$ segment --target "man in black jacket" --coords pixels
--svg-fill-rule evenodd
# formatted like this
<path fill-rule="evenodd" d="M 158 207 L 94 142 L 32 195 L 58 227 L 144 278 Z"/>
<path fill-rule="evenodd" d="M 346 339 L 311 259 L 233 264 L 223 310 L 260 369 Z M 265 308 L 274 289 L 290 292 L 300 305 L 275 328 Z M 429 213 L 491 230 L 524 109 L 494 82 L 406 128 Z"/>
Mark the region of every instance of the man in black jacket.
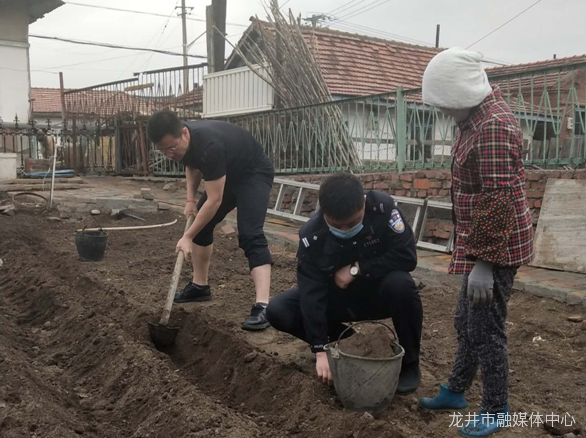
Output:
<path fill-rule="evenodd" d="M 370 190 L 365 196 L 360 182 L 354 175 L 341 173 L 329 177 L 321 184 L 319 197 L 320 211 L 303 226 L 299 233 L 300 241 L 298 253 L 298 286 L 272 299 L 267 309 L 267 318 L 273 327 L 305 341 L 316 355 L 316 369 L 319 378 L 326 382 L 331 381 L 332 377 L 324 347 L 326 343 L 336 340 L 345 328 L 344 322 L 392 318 L 399 340 L 405 351 L 397 393 L 403 396 L 414 392 L 421 382 L 419 356 L 423 311 L 418 289 L 409 273 L 415 269 L 417 262 L 415 242 L 412 230 L 405 221 L 391 196 Z"/>

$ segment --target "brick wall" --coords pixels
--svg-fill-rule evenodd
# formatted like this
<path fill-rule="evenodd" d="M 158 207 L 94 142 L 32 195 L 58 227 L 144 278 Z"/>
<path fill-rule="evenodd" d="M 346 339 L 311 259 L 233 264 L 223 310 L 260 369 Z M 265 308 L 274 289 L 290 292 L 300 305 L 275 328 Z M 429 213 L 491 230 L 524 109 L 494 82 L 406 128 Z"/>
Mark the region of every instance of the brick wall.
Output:
<path fill-rule="evenodd" d="M 432 199 L 450 202 L 451 174 L 448 170 L 435 170 L 431 171 L 416 171 L 399 174 L 395 172 L 365 174 L 357 175 L 366 190 L 375 190 L 398 196 L 425 199 Z M 526 170 L 526 189 L 534 225 L 536 225 L 541 207 L 546 184 L 549 179 L 586 179 L 586 170 L 569 171 L 549 170 Z M 448 238 L 452 228 L 450 220 L 441 219 L 428 221 L 425 234 L 432 241 L 442 241 Z M 308 216 L 316 209 L 318 193 L 312 191 L 306 196 L 301 213 Z M 296 190 L 289 188 L 285 195 L 283 205 L 285 211 L 291 212 L 297 200 Z M 298 181 L 319 184 L 328 175 L 309 175 L 292 177 Z M 273 189 L 271 207 L 273 207 L 278 193 L 278 188 L 276 184 Z"/>

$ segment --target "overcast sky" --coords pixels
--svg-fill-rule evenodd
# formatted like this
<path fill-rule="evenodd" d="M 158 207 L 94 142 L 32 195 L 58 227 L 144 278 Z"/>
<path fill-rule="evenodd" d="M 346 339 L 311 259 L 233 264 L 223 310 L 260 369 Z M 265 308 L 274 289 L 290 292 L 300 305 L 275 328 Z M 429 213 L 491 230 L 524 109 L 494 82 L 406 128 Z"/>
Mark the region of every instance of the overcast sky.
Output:
<path fill-rule="evenodd" d="M 323 24 L 342 30 L 394 39 L 390 34 L 433 44 L 435 40 L 436 23 L 441 25 L 440 46 L 445 47 L 468 46 L 492 31 L 538 0 L 290 0 L 282 10 L 291 8 L 294 13 L 305 17 L 315 13 L 330 13 L 341 21 Z M 77 3 L 92 4 L 157 13 L 176 18 L 169 18 L 103 10 L 66 4 L 30 26 L 30 33 L 35 34 L 140 47 L 157 48 L 180 52 L 182 48 L 181 20 L 176 15 L 175 7 L 181 0 L 76 0 Z M 491 59 L 509 63 L 531 62 L 551 58 L 555 53 L 559 57 L 586 54 L 585 0 L 542 0 L 538 4 L 473 47 Z M 58 71 L 63 71 L 66 88 L 77 88 L 132 77 L 133 72 L 183 65 L 181 57 L 77 45 L 31 38 L 32 87 L 59 87 Z M 227 0 L 227 19 L 229 23 L 248 25 L 250 16 L 256 15 L 263 20 L 266 16 L 260 0 Z M 187 0 L 187 6 L 193 7 L 192 18 L 205 18 L 205 7 L 212 0 Z M 205 22 L 188 21 L 188 42 L 192 41 L 205 30 Z M 205 35 L 194 44 L 189 53 L 206 56 Z M 227 25 L 227 34 L 236 42 L 246 27 Z M 226 47 L 226 57 L 231 53 L 231 47 Z M 198 59 L 190 59 L 190 63 L 199 63 Z"/>

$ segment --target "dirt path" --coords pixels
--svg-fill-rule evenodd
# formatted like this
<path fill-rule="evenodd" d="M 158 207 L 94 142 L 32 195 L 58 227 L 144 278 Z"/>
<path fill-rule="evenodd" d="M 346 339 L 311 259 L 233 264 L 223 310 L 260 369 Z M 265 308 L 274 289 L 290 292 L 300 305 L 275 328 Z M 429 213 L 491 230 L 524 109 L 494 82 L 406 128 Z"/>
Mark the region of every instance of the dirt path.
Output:
<path fill-rule="evenodd" d="M 172 321 L 182 327 L 174 350 L 164 353 L 153 349 L 146 323 L 158 319 L 174 263 L 173 248 L 183 227 L 182 222 L 170 228 L 133 232 L 111 232 L 105 261 L 98 263 L 80 263 L 73 241 L 73 233 L 80 223 L 51 223 L 45 218 L 22 215 L 0 219 L 0 311 L 0 437 L 37 437 L 209 437 L 400 437 L 457 436 L 448 414 L 433 414 L 417 411 L 415 396 L 394 399 L 392 408 L 378 420 L 368 420 L 360 414 L 343 411 L 334 391 L 316 380 L 306 345 L 271 329 L 258 334 L 240 331 L 240 324 L 252 305 L 253 289 L 245 261 L 235 239 L 218 235 L 211 277 L 215 300 L 204 304 L 175 306 Z M 511 299 L 509 325 L 512 376 L 511 407 L 514 412 L 558 414 L 571 413 L 584 424 L 586 417 L 585 361 L 586 333 L 565 319 L 575 308 L 517 293 Z M 421 290 L 425 314 L 422 360 L 424 382 L 417 395 L 432 395 L 449 374 L 455 343 L 452 317 L 458 289 L 457 279 L 416 273 L 417 279 L 427 285 Z M 278 293 L 295 284 L 294 255 L 273 247 L 276 261 L 272 293 Z M 505 431 L 501 436 L 544 436 L 541 428 L 515 428 Z M 468 399 L 476 410 L 479 402 L 479 383 L 475 384 Z M 149 223 L 160 223 L 176 217 L 169 212 L 149 218 Z M 99 218 L 106 224 L 121 224 L 110 218 Z M 189 275 L 189 263 L 184 270 L 185 281 Z M 532 342 L 537 335 L 545 341 Z"/>

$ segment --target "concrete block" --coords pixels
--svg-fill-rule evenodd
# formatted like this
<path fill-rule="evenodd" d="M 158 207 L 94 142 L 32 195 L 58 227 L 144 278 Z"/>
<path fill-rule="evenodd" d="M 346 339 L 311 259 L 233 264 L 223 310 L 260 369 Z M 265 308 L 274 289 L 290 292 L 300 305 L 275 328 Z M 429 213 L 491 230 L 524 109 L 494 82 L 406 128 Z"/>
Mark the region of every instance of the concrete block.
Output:
<path fill-rule="evenodd" d="M 520 280 L 515 280 L 513 284 L 513 290 L 523 292 L 525 289 L 525 282 L 519 281 Z"/>
<path fill-rule="evenodd" d="M 565 289 L 561 289 L 537 283 L 527 283 L 525 286 L 525 292 L 529 293 L 533 295 L 546 298 L 550 298 L 560 302 L 565 302 L 569 291 Z"/>
<path fill-rule="evenodd" d="M 236 231 L 234 227 L 233 226 L 229 224 L 226 224 L 221 227 L 221 231 L 223 235 L 228 236 L 234 236 L 236 235 Z"/>
<path fill-rule="evenodd" d="M 568 293 L 566 300 L 567 304 L 572 305 L 578 305 L 582 304 L 586 307 L 586 290 L 582 291 L 577 291 Z"/>

